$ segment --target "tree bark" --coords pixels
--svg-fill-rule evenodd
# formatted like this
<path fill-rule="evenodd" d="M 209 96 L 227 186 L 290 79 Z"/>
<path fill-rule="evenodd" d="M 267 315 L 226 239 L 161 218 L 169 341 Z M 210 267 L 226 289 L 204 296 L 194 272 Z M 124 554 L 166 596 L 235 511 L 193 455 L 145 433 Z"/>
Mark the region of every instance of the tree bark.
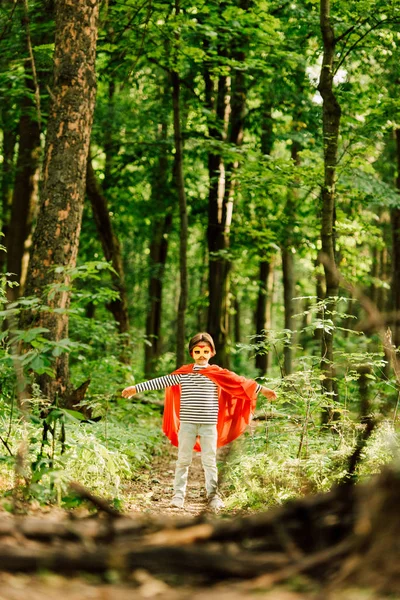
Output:
<path fill-rule="evenodd" d="M 273 285 L 273 271 L 271 268 L 271 262 L 261 253 L 259 265 L 259 282 L 257 302 L 255 317 L 255 323 L 258 342 L 267 341 L 266 333 L 270 327 L 272 300 L 271 296 Z M 272 111 L 272 104 L 269 98 L 264 104 L 263 109 L 262 129 L 260 141 L 261 149 L 263 155 L 270 155 L 272 150 L 274 141 Z M 263 354 L 257 354 L 255 360 L 255 366 L 259 369 L 260 375 L 265 375 L 270 365 L 270 352 Z"/>
<path fill-rule="evenodd" d="M 225 173 L 222 155 L 218 153 L 210 152 L 208 158 L 209 187 L 208 200 L 208 218 L 207 239 L 209 258 L 208 292 L 209 302 L 207 322 L 207 330 L 212 336 L 215 342 L 219 362 L 222 366 L 226 366 L 225 357 L 221 354 L 225 344 L 227 331 L 223 324 L 224 320 L 224 311 L 226 307 L 224 303 L 226 298 L 224 286 L 228 275 L 229 265 L 224 255 L 227 249 L 228 238 L 224 234 L 225 224 L 222 220 L 222 215 L 227 213 L 221 210 L 224 197 Z M 207 69 L 204 74 L 206 91 L 206 104 L 209 110 L 213 112 L 217 123 L 222 123 L 225 130 L 228 116 L 226 97 L 228 88 L 228 78 L 224 76 L 219 76 L 216 96 L 214 100 L 213 81 Z M 215 126 L 209 126 L 209 137 L 220 142 L 226 139 L 226 133 Z"/>
<path fill-rule="evenodd" d="M 268 331 L 271 327 L 271 309 L 273 277 L 273 263 L 269 260 L 262 260 L 259 264 L 259 289 L 257 301 L 256 316 L 256 329 L 259 342 L 268 341 Z M 256 355 L 255 362 L 255 366 L 259 369 L 260 375 L 265 375 L 270 365 L 270 352 L 264 352 Z"/>
<path fill-rule="evenodd" d="M 129 324 L 128 305 L 124 271 L 120 243 L 114 231 L 109 212 L 107 200 L 97 180 L 90 157 L 87 163 L 86 191 L 91 204 L 94 218 L 106 261 L 111 262 L 115 273 L 111 272 L 113 287 L 119 294 L 119 298 L 109 303 L 107 306 L 113 315 L 118 325 L 118 329 L 120 333 L 125 333 L 129 331 Z"/>
<path fill-rule="evenodd" d="M 396 347 L 400 347 L 400 208 L 392 208 L 391 213 L 392 239 L 392 276 L 391 297 L 392 309 L 396 316 L 395 323 L 392 330 L 392 337 L 393 343 Z M 396 137 L 397 163 L 397 168 L 396 187 L 400 192 L 400 129 L 396 129 L 395 133 Z"/>
<path fill-rule="evenodd" d="M 148 301 L 146 321 L 146 337 L 144 367 L 145 378 L 151 378 L 154 374 L 154 369 L 161 353 L 162 342 L 161 335 L 161 327 L 163 292 L 164 275 L 168 252 L 169 242 L 169 234 L 171 230 L 173 219 L 173 197 L 171 192 L 170 169 L 170 151 L 168 139 L 168 115 L 170 111 L 170 101 L 169 94 L 170 84 L 169 80 L 163 80 L 159 90 L 160 94 L 159 99 L 161 106 L 157 140 L 160 149 L 153 173 L 152 184 L 151 200 L 155 216 L 151 234 L 149 263 L 150 271 L 148 287 Z"/>
<path fill-rule="evenodd" d="M 286 246 L 282 248 L 282 263 L 283 285 L 284 307 L 284 330 L 293 330 L 293 323 L 292 318 L 294 313 L 293 302 L 295 284 L 294 261 L 294 256 L 290 246 Z M 293 336 L 291 332 L 288 341 L 283 350 L 284 362 L 283 366 L 285 375 L 290 375 L 292 372 L 292 340 Z"/>
<path fill-rule="evenodd" d="M 40 130 L 35 111 L 35 104 L 32 99 L 35 90 L 31 77 L 26 77 L 27 89 L 22 102 L 21 115 L 19 123 L 19 142 L 10 220 L 8 231 L 7 246 L 7 269 L 10 274 L 10 280 L 20 284 L 7 290 L 7 298 L 11 302 L 22 295 L 28 263 L 29 252 L 28 248 L 32 225 L 35 214 L 38 198 L 39 161 L 40 155 Z"/>
<path fill-rule="evenodd" d="M 239 300 L 236 294 L 233 299 L 233 320 L 232 318 L 233 323 L 234 343 L 236 344 L 240 344 L 242 340 L 241 327 L 241 309 Z"/>
<path fill-rule="evenodd" d="M 177 321 L 177 342 L 176 363 L 177 369 L 185 363 L 185 316 L 187 305 L 188 290 L 187 259 L 188 221 L 186 196 L 184 180 L 183 155 L 183 143 L 181 127 L 180 100 L 180 94 L 181 90 L 179 73 L 173 70 L 171 73 L 173 112 L 175 155 L 174 173 L 179 203 L 180 227 L 179 264 L 180 278 L 180 290 Z M 175 12 L 177 16 L 180 14 L 180 0 L 175 0 Z"/>
<path fill-rule="evenodd" d="M 109 83 L 108 92 L 108 124 L 109 124 L 104 133 L 104 141 L 105 163 L 103 188 L 105 192 L 114 185 L 114 157 L 117 153 L 120 145 L 115 138 L 116 138 L 115 129 L 115 107 L 114 103 L 115 87 L 115 83 L 112 79 Z M 114 36 L 110 31 L 109 35 Z"/>
<path fill-rule="evenodd" d="M 33 249 L 27 277 L 26 291 L 28 295 L 39 295 L 52 311 L 36 314 L 37 323 L 49 329 L 48 337 L 55 342 L 68 337 L 68 311 L 70 300 L 68 269 L 75 266 L 78 251 L 85 187 L 87 162 L 96 91 L 95 63 L 99 5 L 98 0 L 55 0 L 55 22 L 56 28 L 54 62 L 54 84 L 48 122 L 40 209 L 33 241 Z M 69 392 L 68 354 L 63 354 L 56 360 L 54 380 L 47 376 L 41 378 L 42 393 L 53 403 L 58 395 L 61 404 Z M 61 291 L 48 295 L 48 286 L 61 285 Z M 60 264 L 66 269 L 59 273 L 53 268 Z"/>
<path fill-rule="evenodd" d="M 209 298 L 208 331 L 214 338 L 219 364 L 229 368 L 229 357 L 227 345 L 229 334 L 229 276 L 231 265 L 227 253 L 230 243 L 229 239 L 237 182 L 236 175 L 239 164 L 237 160 L 222 160 L 221 156 L 209 154 L 209 175 L 210 179 L 208 240 L 209 254 Z M 216 111 L 217 119 L 225 125 L 227 133 L 226 140 L 230 146 L 241 146 L 243 141 L 244 123 L 246 107 L 246 87 L 244 70 L 236 67 L 232 77 L 230 99 L 228 97 L 229 80 L 225 77 L 219 77 Z M 231 50 L 232 57 L 239 63 L 244 63 L 245 57 L 246 35 L 242 34 L 237 41 L 237 46 Z M 206 78 L 206 92 L 207 104 L 213 106 L 212 83 L 208 74 Z M 225 137 L 223 132 L 217 132 L 214 128 L 210 128 L 210 136 L 220 139 Z M 240 0 L 239 5 L 242 10 L 247 11 L 251 0 Z"/>
<path fill-rule="evenodd" d="M 14 152 L 16 140 L 16 131 L 13 125 L 13 121 L 11 107 L 8 102 L 3 100 L 1 114 L 1 127 L 3 135 L 2 144 L 2 155 L 3 159 L 2 163 L 1 184 L 0 192 L 1 196 L 1 207 L 2 211 L 1 220 L 1 231 L 3 235 L 0 238 L 0 245 L 7 247 L 7 239 L 11 204 L 12 206 L 12 189 L 14 165 Z M 0 250 L 0 273 L 2 273 L 7 260 L 6 253 Z"/>
<path fill-rule="evenodd" d="M 324 182 L 322 188 L 321 245 L 322 245 L 321 258 L 323 263 L 326 283 L 326 299 L 331 308 L 338 293 L 339 281 L 336 267 L 334 231 L 335 225 L 335 211 L 337 154 L 340 123 L 341 109 L 333 90 L 333 84 L 336 41 L 330 15 L 330 0 L 320 0 L 320 25 L 322 36 L 324 52 L 318 88 L 323 100 L 323 128 L 324 150 Z M 322 385 L 324 391 L 331 399 L 334 393 L 333 338 L 333 333 L 324 332 L 322 333 L 321 352 L 322 359 L 321 366 L 324 377 Z"/>
<path fill-rule="evenodd" d="M 296 189 L 289 189 L 287 199 L 285 210 L 285 215 L 287 224 L 282 247 L 282 262 L 283 284 L 284 308 L 284 328 L 291 331 L 293 328 L 293 323 L 292 319 L 294 312 L 293 299 L 295 295 L 295 286 L 294 255 L 292 251 L 293 245 L 293 225 L 295 217 L 297 198 L 297 193 Z M 291 332 L 288 342 L 284 347 L 283 353 L 284 355 L 284 374 L 289 376 L 292 372 L 292 344 L 293 336 Z M 295 165 L 299 165 L 299 145 L 296 141 L 292 141 L 291 157 Z"/>
<path fill-rule="evenodd" d="M 168 213 L 164 218 L 157 221 L 153 228 L 153 235 L 150 246 L 150 269 L 149 292 L 149 303 L 146 321 L 146 336 L 151 345 L 145 344 L 145 361 L 144 370 L 146 379 L 154 376 L 154 368 L 161 352 L 161 325 L 163 290 L 163 279 L 168 251 L 168 238 L 172 223 L 172 214 Z"/>

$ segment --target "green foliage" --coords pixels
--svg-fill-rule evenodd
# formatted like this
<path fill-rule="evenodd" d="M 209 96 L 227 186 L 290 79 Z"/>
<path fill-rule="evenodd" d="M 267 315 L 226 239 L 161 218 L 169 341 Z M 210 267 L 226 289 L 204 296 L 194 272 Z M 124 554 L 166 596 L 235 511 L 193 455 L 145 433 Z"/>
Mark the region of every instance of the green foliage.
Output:
<path fill-rule="evenodd" d="M 104 285 L 101 275 L 109 269 L 108 264 L 99 261 L 80 266 L 68 272 L 73 291 L 73 300 L 69 312 L 72 338 L 53 342 L 46 337 L 48 330 L 42 327 L 19 329 L 11 326 L 3 332 L 0 353 L 1 396 L 0 401 L 0 429 L 8 434 L 2 438 L 3 450 L 8 449 L 8 454 L 0 454 L 0 458 L 5 468 L 4 477 L 10 488 L 12 484 L 12 474 L 21 438 L 27 440 L 24 475 L 26 483 L 26 498 L 35 498 L 41 502 L 72 502 L 68 487 L 70 480 L 77 480 L 102 494 L 116 498 L 122 498 L 121 482 L 132 476 L 134 470 L 150 461 L 149 456 L 155 452 L 160 439 L 158 414 L 147 408 L 132 409 L 131 403 L 120 398 L 119 393 L 126 380 L 133 380 L 133 366 L 119 360 L 125 342 L 117 332 L 114 323 L 92 319 L 85 316 L 85 304 L 89 301 L 100 304 L 115 297 L 115 293 Z M 78 385 L 85 379 L 92 378 L 92 386 L 81 405 L 90 409 L 93 418 L 101 418 L 100 423 L 88 422 L 80 411 L 49 405 L 48 399 L 43 397 L 32 376 L 45 373 L 53 376 L 53 361 L 62 353 L 70 353 L 72 374 Z M 12 326 L 27 311 L 48 311 L 52 309 L 37 298 L 22 298 L 6 306 L 0 314 Z M 17 389 L 17 371 L 21 373 L 30 384 L 30 399 L 21 404 Z M 60 285 L 48 290 L 50 295 L 60 292 Z M 44 423 L 49 427 L 46 440 L 43 436 Z M 4 305 L 6 276 L 1 291 Z M 94 283 L 101 286 L 96 290 L 90 290 Z M 17 352 L 22 345 L 26 350 L 22 353 Z"/>
<path fill-rule="evenodd" d="M 43 453 L 41 436 L 42 432 L 40 420 L 30 422 L 28 426 L 28 453 L 25 460 L 31 467 L 25 494 L 27 498 L 38 500 L 42 503 L 55 502 L 69 506 L 74 496 L 69 489 L 69 482 L 77 481 L 104 496 L 123 500 L 124 481 L 129 480 L 138 468 L 149 463 L 150 457 L 156 452 L 161 440 L 159 418 L 150 409 L 136 408 L 132 409 L 126 402 L 115 408 L 98 423 L 82 423 L 82 415 L 76 411 L 56 409 L 50 412 L 46 420 L 50 424 L 58 423 L 55 432 L 55 437 L 51 436 L 44 448 L 49 450 L 49 454 Z M 24 426 L 20 419 L 14 418 L 7 422 L 4 409 L 1 414 L 3 428 L 10 427 L 9 444 L 14 454 L 18 448 L 19 440 L 24 434 Z M 3 476 L 2 489 L 7 489 L 4 480 L 8 481 L 8 488 L 12 486 L 12 470 L 14 466 L 14 458 L 2 455 L 0 459 L 3 465 Z M 62 453 L 59 438 L 61 421 L 65 423 L 66 442 Z"/>
<path fill-rule="evenodd" d="M 298 452 L 304 425 L 304 416 L 295 425 L 290 419 L 291 414 L 288 410 L 287 418 L 279 416 L 273 418 L 264 425 L 258 425 L 252 435 L 245 438 L 230 459 L 224 470 L 223 486 L 229 509 L 241 509 L 262 510 L 310 493 L 327 491 L 344 477 L 347 471 L 349 457 L 354 448 L 357 431 L 349 421 L 343 426 L 339 434 L 323 431 L 313 423 L 307 434 L 306 452 L 299 457 Z M 391 422 L 383 422 L 379 427 L 365 449 L 358 470 L 358 479 L 366 479 L 379 472 L 384 465 L 392 461 L 394 456 L 398 456 L 400 441 Z"/>
<path fill-rule="evenodd" d="M 228 508 L 259 510 L 305 494 L 326 491 L 347 476 L 350 457 L 360 443 L 365 430 L 362 417 L 373 418 L 378 424 L 362 451 L 356 474 L 357 480 L 363 480 L 376 473 L 400 454 L 400 441 L 397 423 L 397 405 L 393 406 L 393 391 L 398 396 L 398 382 L 385 376 L 386 357 L 377 339 L 340 325 L 350 319 L 356 319 L 354 314 L 348 314 L 342 307 L 354 305 L 348 298 L 318 301 L 314 298 L 307 298 L 307 309 L 294 317 L 310 317 L 311 321 L 298 332 L 299 336 L 314 335 L 316 331 L 335 332 L 334 369 L 339 392 L 339 401 L 325 394 L 320 384 L 325 376 L 321 369 L 322 359 L 300 347 L 301 354 L 297 359 L 294 372 L 283 379 L 263 378 L 262 382 L 278 392 L 278 402 L 271 403 L 262 398 L 258 403 L 257 413 L 262 420 L 253 422 L 251 430 L 237 445 L 224 468 L 223 483 Z M 265 331 L 263 336 L 251 338 L 249 344 L 240 344 L 241 351 L 253 354 L 274 353 L 279 364 L 283 364 L 282 352 L 296 331 Z M 320 418 L 325 409 L 335 416 L 328 426 Z M 366 379 L 367 388 L 360 389 L 361 373 Z M 368 412 L 360 416 L 361 405 Z"/>
<path fill-rule="evenodd" d="M 253 360 L 256 354 L 270 354 L 276 387 L 282 369 L 284 348 L 292 347 L 296 372 L 282 384 L 280 409 L 287 415 L 256 431 L 243 448 L 246 459 L 232 466 L 233 505 L 254 507 L 279 501 L 310 490 L 326 489 L 340 477 L 359 433 L 359 366 L 368 367 L 371 411 L 386 418 L 399 387 L 387 373 L 387 361 L 376 335 L 365 336 L 355 328 L 363 309 L 348 298 L 316 302 L 316 281 L 323 273 L 315 264 L 320 246 L 320 191 L 324 176 L 321 101 L 317 88 L 322 56 L 318 1 L 294 3 L 256 0 L 244 11 L 236 1 L 195 4 L 182 1 L 179 16 L 170 1 L 102 3 L 97 58 L 98 87 L 91 143 L 92 163 L 105 196 L 113 229 L 121 244 L 128 296 L 131 331 L 120 336 L 107 307 L 117 296 L 89 204 L 84 207 L 78 262 L 74 270 L 56 266 L 56 275 L 70 280 L 45 291 L 50 299 L 63 292 L 71 293 L 68 338 L 53 343 L 47 330 L 34 323 L 24 330 L 18 323 L 24 314 L 51 310 L 42 299 L 24 297 L 11 304 L 6 303 L 7 274 L 0 274 L 0 321 L 8 320 L 0 335 L 0 424 L 14 453 L 28 431 L 33 493 L 44 501 L 64 498 L 70 478 L 77 478 L 101 492 L 123 497 L 123 480 L 157 448 L 156 415 L 142 408 L 132 416 L 119 391 L 142 377 L 145 334 L 150 276 L 162 270 L 152 256 L 155 234 L 169 215 L 173 225 L 160 233 L 169 245 L 163 278 L 162 349 L 154 375 L 172 371 L 174 362 L 180 230 L 174 175 L 175 158 L 170 74 L 173 68 L 180 76 L 185 181 L 189 218 L 189 301 L 186 333 L 205 329 L 208 318 L 208 260 L 218 257 L 230 260 L 230 322 L 240 309 L 238 330 L 229 339 L 232 367 L 251 377 L 258 376 Z M 378 0 L 332 4 L 332 17 L 336 35 L 334 88 L 342 111 L 337 170 L 335 239 L 338 267 L 344 279 L 366 293 L 377 294 L 385 311 L 390 294 L 391 210 L 400 207 L 396 184 L 398 157 L 393 131 L 399 128 L 399 6 Z M 16 181 L 21 117 L 27 97 L 35 107 L 26 24 L 23 3 L 1 3 L 0 34 L 4 50 L 0 58 L 0 221 L 6 230 Z M 84 424 L 79 413 L 54 406 L 44 419 L 55 431 L 41 454 L 41 427 L 48 405 L 33 382 L 42 375 L 53 376 L 56 358 L 67 353 L 74 387 L 92 379 L 82 406 L 101 422 Z M 219 155 L 226 168 L 235 164 L 229 248 L 210 255 L 207 248 L 209 159 Z M 53 1 L 30 0 L 28 15 L 45 137 L 53 68 L 54 28 Z M 230 87 L 225 99 L 234 97 L 237 73 L 242 74 L 246 105 L 242 144 L 229 143 L 233 123 L 217 116 L 213 106 L 222 80 Z M 255 307 L 260 296 L 259 261 L 270 261 L 275 274 L 271 330 L 254 332 Z M 295 261 L 296 291 L 294 325 L 283 330 L 281 247 L 289 246 Z M 360 477 L 376 471 L 392 455 L 384 441 L 398 434 L 386 419 L 369 442 L 360 467 Z M 319 334 L 335 334 L 334 359 L 340 402 L 323 396 Z M 320 430 L 319 414 L 325 407 L 342 416 L 335 434 Z M 26 416 L 17 401 L 20 384 L 16 373 L 33 387 Z M 242 476 L 255 488 L 237 497 Z M 10 473 L 13 460 L 3 443 L 3 463 Z M 57 435 L 66 426 L 65 453 Z M 212 79 L 207 90 L 205 72 Z"/>
<path fill-rule="evenodd" d="M 363 430 L 355 414 L 354 388 L 346 378 L 346 388 L 340 391 L 353 400 L 344 405 L 331 404 L 340 415 L 340 419 L 333 428 L 328 429 L 320 424 L 321 408 L 327 404 L 321 392 L 318 370 L 297 371 L 279 391 L 279 401 L 273 406 L 264 404 L 259 407 L 258 414 L 266 416 L 266 421 L 253 424 L 251 433 L 246 435 L 238 444 L 223 471 L 223 487 L 227 500 L 227 508 L 260 510 L 283 503 L 288 500 L 311 493 L 327 491 L 346 476 L 351 455 Z M 379 472 L 382 466 L 392 461 L 400 453 L 400 438 L 393 421 L 382 420 L 364 449 L 357 470 L 358 480 L 366 479 Z"/>

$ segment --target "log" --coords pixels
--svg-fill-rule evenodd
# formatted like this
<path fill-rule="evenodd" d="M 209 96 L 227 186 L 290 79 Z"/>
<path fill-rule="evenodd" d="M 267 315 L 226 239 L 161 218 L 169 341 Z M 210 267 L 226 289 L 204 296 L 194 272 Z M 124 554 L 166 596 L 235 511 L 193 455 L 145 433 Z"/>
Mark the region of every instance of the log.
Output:
<path fill-rule="evenodd" d="M 269 587 L 301 573 L 319 581 L 336 580 L 338 586 L 349 581 L 349 573 L 358 582 L 372 585 L 375 581 L 385 592 L 400 593 L 400 547 L 398 543 L 400 532 L 400 518 L 398 508 L 400 500 L 400 478 L 396 472 L 388 470 L 368 484 L 358 486 L 342 485 L 328 493 L 304 498 L 264 513 L 229 519 L 219 519 L 203 515 L 195 519 L 176 519 L 161 515 L 158 519 L 140 515 L 130 517 L 103 510 L 104 506 L 96 499 L 95 503 L 102 512 L 102 517 L 78 519 L 71 514 L 59 520 L 28 516 L 0 516 L 0 563 L 2 571 L 31 572 L 44 569 L 64 574 L 84 572 L 103 575 L 111 569 L 119 572 L 121 578 L 129 577 L 133 570 L 142 569 L 167 581 L 206 584 L 235 579 L 252 579 L 254 584 Z"/>

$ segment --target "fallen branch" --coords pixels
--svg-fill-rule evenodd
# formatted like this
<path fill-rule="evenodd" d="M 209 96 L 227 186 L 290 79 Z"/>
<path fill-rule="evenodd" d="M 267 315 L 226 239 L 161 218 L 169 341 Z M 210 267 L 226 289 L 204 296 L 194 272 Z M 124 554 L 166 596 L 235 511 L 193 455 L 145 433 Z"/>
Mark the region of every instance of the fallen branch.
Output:
<path fill-rule="evenodd" d="M 252 587 L 257 588 L 261 587 L 268 588 L 292 578 L 300 574 L 337 559 L 348 555 L 354 547 L 354 541 L 347 539 L 330 548 L 325 549 L 309 556 L 304 557 L 294 564 L 285 567 L 279 571 L 272 574 L 263 575 L 255 579 L 252 583 Z"/>
<path fill-rule="evenodd" d="M 121 513 L 117 510 L 110 506 L 108 502 L 104 499 L 98 496 L 94 495 L 86 488 L 80 484 L 76 482 L 71 482 L 70 487 L 77 495 L 83 499 L 87 500 L 91 503 L 97 508 L 101 511 L 113 517 L 120 517 Z"/>
<path fill-rule="evenodd" d="M 269 587 L 303 573 L 317 581 L 344 581 L 350 572 L 361 582 L 378 581 L 393 593 L 400 591 L 400 579 L 397 575 L 400 560 L 398 507 L 400 500 L 400 478 L 396 472 L 387 470 L 369 484 L 358 486 L 342 485 L 328 493 L 296 500 L 264 513 L 231 519 L 211 519 L 204 515 L 194 520 L 176 520 L 163 515 L 156 519 L 140 515 L 133 518 L 120 515 L 103 500 L 93 495 L 77 483 L 73 485 L 75 490 L 112 518 L 95 518 L 75 519 L 71 516 L 58 521 L 38 517 L 0 516 L 0 563 L 2 571 L 29 572 L 46 569 L 63 574 L 85 572 L 102 575 L 113 569 L 123 578 L 140 569 L 169 582 L 210 584 L 233 579 L 252 580 L 251 587 Z"/>

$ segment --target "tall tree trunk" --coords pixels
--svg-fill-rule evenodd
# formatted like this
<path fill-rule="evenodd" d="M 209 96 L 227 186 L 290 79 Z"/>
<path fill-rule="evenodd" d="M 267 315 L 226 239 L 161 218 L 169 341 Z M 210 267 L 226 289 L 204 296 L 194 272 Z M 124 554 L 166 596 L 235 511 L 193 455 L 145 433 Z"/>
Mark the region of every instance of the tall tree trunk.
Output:
<path fill-rule="evenodd" d="M 68 309 L 70 302 L 68 271 L 57 272 L 52 267 L 60 264 L 67 269 L 76 266 L 85 190 L 87 162 L 96 92 L 95 63 L 99 5 L 98 0 L 55 0 L 55 23 L 54 84 L 48 122 L 40 209 L 33 241 L 33 249 L 27 277 L 26 293 L 41 296 L 53 312 L 41 312 L 37 317 L 38 324 L 47 328 L 49 338 L 55 342 L 68 336 Z M 67 353 L 56 359 L 54 380 L 46 375 L 41 378 L 42 393 L 53 403 L 57 396 L 62 403 L 70 389 Z M 46 297 L 46 287 L 59 283 L 64 289 Z M 52 309 L 63 309 L 56 312 Z"/>
<path fill-rule="evenodd" d="M 2 162 L 1 183 L 0 193 L 1 195 L 1 228 L 0 245 L 7 247 L 7 237 L 10 214 L 10 210 L 12 203 L 12 189 L 14 165 L 14 152 L 16 140 L 16 131 L 14 127 L 11 107 L 8 102 L 3 100 L 0 110 L 2 135 L 2 149 L 1 153 L 3 158 Z M 0 251 L 0 273 L 2 273 L 7 260 L 5 251 Z"/>
<path fill-rule="evenodd" d="M 10 280 L 16 282 L 20 285 L 7 290 L 8 301 L 13 301 L 23 293 L 23 288 L 28 262 L 24 255 L 28 254 L 27 243 L 29 239 L 38 199 L 38 189 L 40 146 L 40 130 L 35 111 L 35 105 L 32 99 L 34 88 L 31 77 L 26 77 L 27 92 L 23 98 L 19 126 L 19 136 L 18 155 L 16 167 L 15 180 L 7 242 L 7 269 L 10 274 Z"/>
<path fill-rule="evenodd" d="M 294 312 L 293 301 L 295 286 L 294 257 L 291 246 L 287 245 L 282 248 L 282 263 L 283 285 L 284 309 L 284 329 L 292 331 L 293 327 L 293 323 L 292 319 Z M 292 372 L 292 340 L 293 336 L 291 332 L 288 336 L 288 340 L 283 349 L 284 363 L 283 367 L 285 375 L 290 375 Z"/>
<path fill-rule="evenodd" d="M 119 294 L 119 298 L 109 303 L 107 306 L 113 315 L 118 325 L 118 329 L 120 333 L 125 333 L 129 331 L 129 326 L 128 305 L 120 243 L 115 233 L 110 217 L 107 200 L 97 180 L 90 157 L 87 162 L 86 192 L 91 203 L 94 218 L 106 261 L 111 263 L 115 273 L 111 272 L 113 287 Z"/>
<path fill-rule="evenodd" d="M 203 244 L 201 250 L 202 255 L 200 265 L 205 267 L 200 269 L 200 273 L 198 275 L 197 282 L 196 286 L 198 290 L 198 297 L 203 300 L 207 298 L 208 288 L 208 273 L 206 268 L 207 260 L 207 255 L 208 249 L 206 244 Z M 197 304 L 197 308 L 196 321 L 197 325 L 196 327 L 197 331 L 205 331 L 207 327 L 207 322 L 208 312 L 206 303 L 202 301 Z"/>
<path fill-rule="evenodd" d="M 293 245 L 293 226 L 297 201 L 297 193 L 296 189 L 289 189 L 287 199 L 285 210 L 286 223 L 285 234 L 282 249 L 283 297 L 284 295 L 284 328 L 287 330 L 293 330 L 293 323 L 292 319 L 294 312 L 293 299 L 295 295 L 295 279 Z M 293 335 L 290 333 L 288 342 L 284 347 L 284 374 L 289 376 L 292 372 L 292 345 Z M 294 164 L 299 165 L 299 144 L 293 140 L 291 151 L 291 156 Z"/>
<path fill-rule="evenodd" d="M 144 364 L 144 371 L 146 379 L 154 376 L 154 369 L 161 353 L 162 340 L 161 335 L 161 327 L 163 292 L 163 283 L 169 243 L 169 235 L 172 226 L 173 198 L 171 191 L 168 131 L 168 123 L 170 108 L 170 101 L 169 94 L 170 84 L 169 80 L 163 80 L 159 90 L 160 94 L 159 100 L 161 106 L 157 140 L 160 150 L 152 178 L 152 186 L 151 201 L 154 211 L 154 222 L 151 233 L 149 263 L 150 271 L 148 289 L 148 301 L 146 323 L 146 338 Z"/>
<path fill-rule="evenodd" d="M 108 86 L 108 103 L 107 107 L 108 119 L 108 126 L 104 133 L 104 144 L 105 162 L 103 188 L 105 192 L 114 185 L 114 157 L 117 153 L 120 145 L 115 139 L 116 136 L 114 131 L 115 127 L 115 107 L 114 103 L 115 87 L 115 82 L 111 80 Z"/>
<path fill-rule="evenodd" d="M 209 271 L 208 282 L 209 302 L 207 322 L 207 330 L 214 339 L 220 365 L 227 366 L 221 353 L 226 341 L 224 334 L 225 330 L 221 324 L 224 320 L 223 311 L 225 307 L 224 303 L 225 299 L 224 289 L 229 267 L 223 254 L 227 249 L 228 238 L 225 234 L 225 224 L 221 219 L 227 214 L 221 210 L 224 198 L 225 172 L 222 155 L 218 153 L 210 152 L 208 158 L 209 187 L 208 200 L 208 218 L 207 239 L 209 255 Z M 227 103 L 227 94 L 229 82 L 227 76 L 219 76 L 216 96 L 214 100 L 213 82 L 207 69 L 205 73 L 206 103 L 210 111 L 214 112 L 216 123 L 224 123 L 224 129 L 226 129 L 229 112 L 229 107 Z M 220 142 L 226 138 L 226 133 L 213 126 L 209 126 L 209 137 Z"/>
<path fill-rule="evenodd" d="M 161 323 L 163 291 L 163 279 L 167 257 L 168 249 L 168 238 L 172 223 L 172 214 L 168 213 L 163 219 L 159 219 L 154 225 L 153 230 L 153 235 L 150 246 L 150 269 L 149 292 L 149 305 L 147 310 L 146 327 L 146 336 L 151 345 L 145 344 L 145 363 L 144 367 L 145 377 L 149 378 L 153 376 L 155 365 L 161 353 Z"/>
<path fill-rule="evenodd" d="M 337 154 L 341 112 L 340 106 L 333 91 L 333 84 L 336 41 L 330 15 L 330 0 L 320 0 L 320 26 L 322 35 L 324 52 L 318 88 L 323 100 L 323 128 L 324 150 L 324 182 L 322 188 L 322 206 L 321 229 L 322 260 L 324 267 L 326 286 L 326 299 L 330 304 L 330 308 L 333 308 L 334 298 L 338 293 L 339 281 L 336 267 L 334 234 L 335 222 L 335 211 Z M 331 398 L 335 394 L 334 381 L 333 348 L 333 333 L 322 332 L 321 352 L 322 359 L 321 366 L 324 377 L 322 384 L 324 392 Z M 324 421 L 329 418 L 329 411 L 323 417 Z"/>
<path fill-rule="evenodd" d="M 325 279 L 323 272 L 323 267 L 320 261 L 320 253 L 318 253 L 314 263 L 315 269 L 315 287 L 317 302 L 322 302 L 325 298 L 326 294 L 325 285 L 326 284 Z M 322 332 L 321 328 L 316 328 L 314 332 L 314 339 L 321 342 L 322 338 Z M 318 320 L 323 320 L 323 311 L 319 309 L 316 316 Z"/>
<path fill-rule="evenodd" d="M 392 329 L 392 339 L 393 343 L 396 347 L 400 347 L 400 208 L 393 208 L 391 212 L 392 240 L 392 276 L 391 297 L 392 309 L 395 314 L 395 323 Z M 397 168 L 396 187 L 400 192 L 400 129 L 396 129 L 395 133 L 396 137 L 397 161 Z"/>
<path fill-rule="evenodd" d="M 271 327 L 271 309 L 272 299 L 273 277 L 273 261 L 264 259 L 259 262 L 259 290 L 257 299 L 256 318 L 256 329 L 259 342 L 268 342 L 268 331 Z M 255 366 L 259 369 L 260 375 L 265 375 L 270 365 L 270 352 L 266 352 L 256 355 L 255 362 Z"/>
<path fill-rule="evenodd" d="M 270 260 L 261 254 L 259 265 L 259 283 L 255 319 L 256 335 L 259 342 L 267 342 L 270 317 L 268 315 L 271 305 L 272 279 L 272 272 Z M 269 98 L 263 105 L 262 129 L 260 139 L 261 151 L 263 155 L 270 155 L 272 150 L 274 141 L 272 111 L 272 104 Z M 256 355 L 255 364 L 261 375 L 266 375 L 270 361 L 270 353 Z"/>
<path fill-rule="evenodd" d="M 239 344 L 242 342 L 241 325 L 241 309 L 239 300 L 236 293 L 233 298 L 233 316 L 232 320 L 233 324 L 234 344 Z"/>
<path fill-rule="evenodd" d="M 379 271 L 379 249 L 375 246 L 373 246 L 371 252 L 372 265 L 371 268 L 371 276 L 373 280 L 370 286 L 369 292 L 369 296 L 372 302 L 377 306 L 378 296 L 378 292 L 379 288 L 376 284 L 380 274 Z"/>
<path fill-rule="evenodd" d="M 173 111 L 175 153 L 174 171 L 176 186 L 178 194 L 180 222 L 180 243 L 179 254 L 180 276 L 180 290 L 177 321 L 177 341 L 176 364 L 179 368 L 185 361 L 185 316 L 187 305 L 188 291 L 187 258 L 188 222 L 186 196 L 184 181 L 183 156 L 183 143 L 181 127 L 180 102 L 180 79 L 179 74 L 175 71 L 171 72 Z M 177 16 L 180 14 L 180 0 L 175 0 L 175 12 Z"/>
<path fill-rule="evenodd" d="M 209 174 L 210 178 L 208 239 L 209 257 L 209 299 L 208 330 L 215 340 L 216 349 L 219 364 L 229 367 L 229 355 L 227 351 L 227 344 L 229 333 L 229 275 L 231 266 L 226 254 L 230 244 L 229 239 L 237 182 L 236 175 L 239 164 L 237 160 L 231 160 L 223 162 L 221 156 L 209 154 Z M 216 116 L 220 121 L 228 125 L 226 138 L 229 146 L 241 146 L 243 140 L 244 124 L 246 105 L 246 90 L 244 69 L 236 68 L 232 77 L 230 99 L 227 96 L 229 85 L 229 78 L 219 77 Z M 232 57 L 239 63 L 244 63 L 247 40 L 244 33 L 237 41 L 237 46 L 231 50 Z M 206 93 L 208 104 L 212 103 L 212 89 L 206 77 Z M 243 11 L 247 11 L 251 0 L 239 0 L 239 6 Z M 210 129 L 210 136 L 219 138 L 224 137 L 223 133 Z"/>

